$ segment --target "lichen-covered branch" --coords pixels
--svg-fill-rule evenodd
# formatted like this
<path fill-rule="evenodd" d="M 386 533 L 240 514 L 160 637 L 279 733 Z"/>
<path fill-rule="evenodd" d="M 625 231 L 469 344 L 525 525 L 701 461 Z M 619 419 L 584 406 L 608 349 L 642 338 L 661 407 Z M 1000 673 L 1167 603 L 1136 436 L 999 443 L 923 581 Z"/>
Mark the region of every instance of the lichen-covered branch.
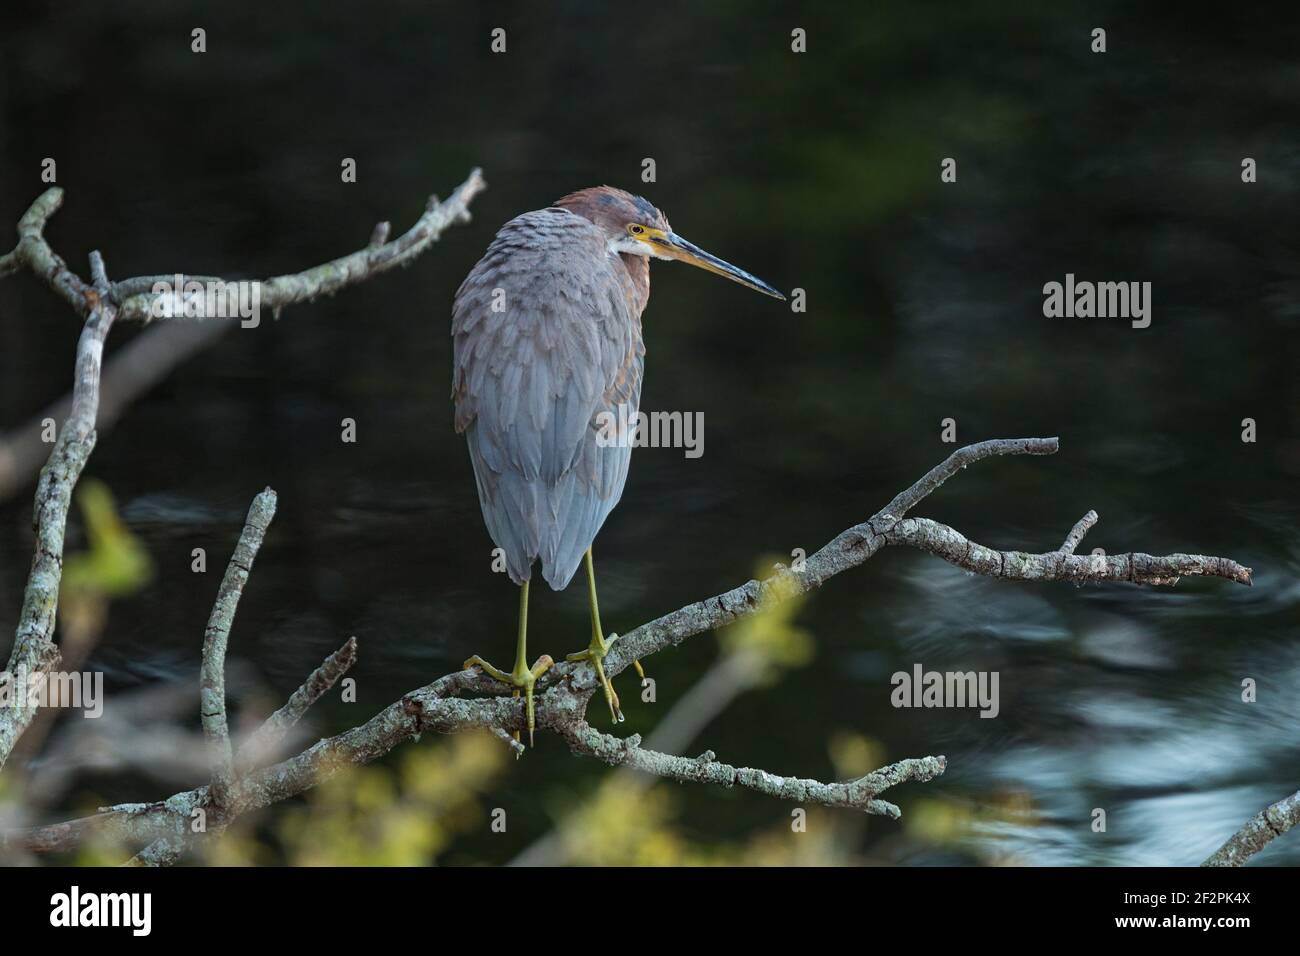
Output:
<path fill-rule="evenodd" d="M 566 740 L 573 752 L 597 758 L 610 765 L 626 767 L 671 780 L 718 785 L 726 788 L 741 786 L 781 800 L 860 810 L 866 813 L 898 819 L 902 814 L 897 805 L 875 798 L 890 787 L 909 781 L 927 782 L 941 775 L 946 767 L 946 758 L 940 755 L 905 759 L 848 782 L 824 783 L 811 779 L 780 776 L 755 768 L 738 768 L 718 761 L 712 750 L 692 759 L 641 748 L 639 734 L 623 739 L 597 731 L 583 720 L 566 729 Z"/>
<path fill-rule="evenodd" d="M 489 730 L 493 736 L 502 742 L 507 746 L 515 753 L 517 757 L 522 755 L 526 750 L 525 746 L 520 740 L 516 740 L 512 734 L 503 728 L 497 727 L 494 727 Z"/>
<path fill-rule="evenodd" d="M 58 433 L 51 455 L 39 478 L 34 505 L 35 550 L 10 657 L 0 681 L 11 680 L 22 686 L 38 681 L 58 666 L 60 657 L 53 640 L 62 574 L 64 541 L 72 491 L 94 447 L 100 376 L 105 341 L 117 313 L 102 282 L 99 288 L 85 288 L 84 298 L 94 304 L 85 322 L 76 350 L 72 399 L 68 419 Z M 35 716 L 37 706 L 24 695 L 16 695 L 12 706 L 0 708 L 0 769 L 4 766 L 16 742 Z M 66 265 L 56 257 L 50 263 L 31 237 L 39 234 L 39 225 L 33 226 L 28 220 L 43 222 L 58 204 L 57 196 L 49 210 L 36 217 L 29 210 L 18 230 L 24 237 L 18 248 L 28 259 L 54 271 L 45 277 L 57 288 L 70 288 Z M 91 260 L 102 277 L 102 260 L 96 252 Z"/>
<path fill-rule="evenodd" d="M 1095 510 L 1089 510 L 1075 525 L 1068 534 L 1058 551 L 1062 554 L 1069 555 L 1073 554 L 1084 537 L 1100 518 Z"/>
<path fill-rule="evenodd" d="M 1300 823 L 1300 791 L 1291 795 L 1267 807 L 1253 817 L 1235 834 L 1208 858 L 1201 866 L 1230 867 L 1241 866 L 1275 839 Z"/>
<path fill-rule="evenodd" d="M 425 210 L 409 230 L 392 241 L 387 241 L 389 224 L 378 223 L 364 249 L 300 272 L 260 280 L 260 305 L 278 312 L 287 306 L 329 295 L 391 269 L 411 262 L 435 243 L 449 226 L 470 221 L 469 205 L 487 184 L 476 167 L 445 201 L 431 195 Z M 43 235 L 48 220 L 62 205 L 64 193 L 61 187 L 51 187 L 37 199 L 18 222 L 18 244 L 12 251 L 0 257 L 0 277 L 26 268 L 41 278 L 80 314 L 87 315 L 93 305 L 88 294 L 93 288 L 80 279 L 52 249 Z M 175 282 L 175 274 L 129 278 L 110 284 L 106 295 L 118 308 L 118 318 L 124 321 L 149 320 L 155 317 L 153 285 Z M 182 282 L 223 282 L 220 277 L 181 274 Z"/>
<path fill-rule="evenodd" d="M 87 316 L 92 308 L 91 287 L 81 280 L 53 250 L 44 237 L 44 229 L 48 221 L 63 203 L 64 191 L 59 187 L 51 187 L 36 199 L 17 223 L 18 243 L 14 250 L 0 258 L 0 278 L 25 268 L 43 280 L 80 315 Z"/>
<path fill-rule="evenodd" d="M 871 518 L 843 532 L 808 559 L 802 571 L 782 569 L 766 582 L 752 581 L 730 591 L 680 609 L 621 636 L 613 645 L 604 665 L 611 675 L 658 651 L 822 585 L 828 578 L 861 564 L 889 543 L 915 546 L 985 575 L 1026 580 L 1083 580 L 1167 583 L 1184 574 L 1208 574 L 1249 585 L 1251 570 L 1226 559 L 1190 555 L 1073 557 L 1072 550 L 1096 520 L 1091 513 L 1077 524 L 1059 550 L 1042 555 L 983 550 L 952 529 L 926 519 L 906 519 L 904 514 L 965 466 L 986 458 L 1011 454 L 1050 454 L 1058 449 L 1056 438 L 987 441 L 960 449 Z M 557 664 L 539 683 L 536 724 L 561 736 L 574 753 L 676 780 L 747 787 L 763 794 L 896 817 L 900 809 L 877 795 L 903 782 L 932 780 L 946 769 L 944 757 L 909 758 L 847 783 L 824 783 L 720 763 L 712 753 L 690 759 L 640 747 L 639 736 L 623 740 L 598 732 L 585 722 L 586 706 L 599 685 L 592 667 L 583 661 Z M 424 732 L 513 731 L 525 728 L 522 703 L 477 668 L 446 675 L 402 697 L 366 722 L 273 765 L 234 778 L 229 806 L 237 813 L 259 809 L 301 793 L 351 765 L 370 762 Z M 0 849 L 15 846 L 46 851 L 75 847 L 91 831 L 144 846 L 164 838 L 185 840 L 190 813 L 210 802 L 209 787 L 200 787 L 155 803 L 117 806 L 84 820 L 11 832 L 0 836 Z M 171 842 L 148 851 L 148 859 L 169 860 Z"/>
<path fill-rule="evenodd" d="M 74 487 L 93 449 L 99 412 L 104 345 L 110 329 L 119 318 L 151 318 L 155 277 L 137 277 L 110 283 L 100 253 L 90 254 L 91 283 L 84 282 L 50 246 L 44 236 L 45 225 L 62 204 L 64 191 L 54 186 L 37 198 L 19 220 L 17 247 L 0 258 L 0 278 L 25 269 L 37 275 L 86 320 L 76 351 L 73 388 L 68 415 L 37 483 L 34 520 L 37 543 L 9 661 L 0 681 L 36 682 L 58 666 L 59 655 L 54 636 L 67 518 Z M 476 168 L 445 203 L 431 196 L 424 214 L 408 232 L 391 243 L 373 241 L 387 236 L 387 230 L 377 230 L 366 249 L 302 273 L 269 279 L 260 303 L 277 311 L 285 305 L 326 295 L 413 260 L 434 243 L 448 226 L 469 220 L 469 204 L 487 185 Z M 37 711 L 25 698 L 0 709 L 0 770 Z"/>
<path fill-rule="evenodd" d="M 200 681 L 200 717 L 209 752 L 212 775 L 212 802 L 219 807 L 227 807 L 234 778 L 233 763 L 226 708 L 225 679 L 225 660 L 229 636 L 240 598 L 276 509 L 277 497 L 273 489 L 267 488 L 256 496 L 251 506 L 241 535 L 223 576 L 204 636 Z"/>
<path fill-rule="evenodd" d="M 334 294 L 343 289 L 396 267 L 408 264 L 434 244 L 449 226 L 470 221 L 469 204 L 487 186 L 478 168 L 443 202 L 436 195 L 429 198 L 425 211 L 408 231 L 391 241 L 374 242 L 388 237 L 387 223 L 377 225 L 366 248 L 307 270 L 257 281 L 260 287 L 260 306 L 277 314 L 287 306 Z M 137 284 L 119 287 L 119 294 L 128 291 L 135 293 L 121 301 L 121 317 L 125 320 L 148 320 L 154 316 L 152 282 L 147 292 Z M 162 276 L 157 281 L 173 282 L 173 277 Z"/>
<path fill-rule="evenodd" d="M 445 202 L 430 196 L 426 209 L 409 231 L 389 243 L 389 223 L 378 223 L 365 249 L 298 273 L 279 276 L 259 282 L 259 305 L 279 314 L 283 307 L 334 293 L 400 265 L 407 265 L 436 242 L 450 225 L 469 221 L 469 204 L 486 186 L 480 170 L 474 169 Z M 102 428 L 120 414 L 123 407 L 162 378 L 184 359 L 213 342 L 236 323 L 191 321 L 180 323 L 170 322 L 133 341 L 116 355 L 105 370 L 97 428 Z M 93 286 L 82 281 L 50 247 L 42 232 L 50 217 L 60 208 L 65 193 L 54 186 L 38 197 L 19 222 L 19 245 L 0 259 L 0 277 L 26 268 L 40 277 L 82 316 L 91 310 Z M 43 418 L 65 416 L 64 403 L 57 404 L 11 435 L 0 437 L 0 500 L 6 499 L 31 478 L 47 455 L 47 446 L 41 439 Z M 208 284 L 226 283 L 221 277 L 179 274 L 132 277 L 109 283 L 106 298 L 116 306 L 116 320 L 149 320 L 154 317 L 155 285 L 196 282 Z"/>
<path fill-rule="evenodd" d="M 292 728 L 296 726 L 311 706 L 333 687 L 355 662 L 357 654 L 357 642 L 355 637 L 350 637 L 347 642 L 324 661 L 290 697 L 287 703 L 270 716 L 241 746 L 236 763 L 241 771 L 257 766 L 276 748 Z"/>
<path fill-rule="evenodd" d="M 925 519 L 905 519 L 906 513 L 958 472 L 973 463 L 992 457 L 1011 455 L 1044 455 L 1056 453 L 1060 442 L 1055 437 L 984 441 L 959 449 L 866 521 L 847 529 L 806 560 L 803 571 L 783 571 L 781 587 L 793 586 L 796 592 L 810 592 L 838 574 L 865 563 L 887 544 L 914 546 L 951 560 L 955 557 L 967 558 L 966 543 L 973 549 L 980 547 L 944 525 Z M 958 564 L 981 575 L 1028 580 L 1112 581 L 1139 584 L 1172 584 L 1182 575 L 1210 575 L 1249 585 L 1252 570 L 1226 558 L 1178 554 L 1160 557 L 1137 553 L 1105 557 L 1074 557 L 1066 552 L 1062 549 L 1042 556 L 1013 552 L 975 551 L 976 560 Z M 621 635 L 604 662 L 606 673 L 612 676 L 661 649 L 678 644 L 696 634 L 723 626 L 754 612 L 773 590 L 773 578 L 763 582 L 752 580 L 725 593 L 682 608 Z M 542 686 L 565 678 L 584 691 L 598 687 L 594 672 L 584 664 L 560 663 L 538 683 Z M 1087 522 L 1086 516 L 1071 533 L 1070 541 L 1081 526 Z M 957 535 L 965 545 L 947 535 Z"/>
<path fill-rule="evenodd" d="M 740 695 L 764 683 L 771 670 L 765 653 L 752 647 L 741 647 L 723 655 L 683 693 L 679 696 L 643 742 L 644 748 L 664 752 L 674 752 L 686 749 L 697 736 Z M 583 817 L 586 807 L 581 803 L 569 808 L 568 819 L 557 820 L 557 827 L 519 852 L 507 865 L 525 867 L 563 865 L 569 862 L 570 842 L 564 835 L 572 820 Z M 636 796 L 650 787 L 656 779 L 624 765 L 602 784 Z"/>
<path fill-rule="evenodd" d="M 179 861 L 183 854 L 187 843 L 181 836 L 165 836 L 153 841 L 123 865 L 139 867 L 163 867 L 170 866 Z"/>
<path fill-rule="evenodd" d="M 1151 585 L 1172 585 L 1184 576 L 1217 576 L 1249 586 L 1252 571 L 1228 559 L 1190 554 L 1176 554 L 1160 557 L 1139 553 L 1076 555 L 1064 550 L 1035 554 L 1016 551 L 997 551 L 972 541 L 951 527 L 929 519 L 909 518 L 901 520 L 886 533 L 888 544 L 910 546 L 934 555 L 968 571 L 987 576 L 1029 581 L 1068 581 L 1077 583 L 1111 581 Z"/>
<path fill-rule="evenodd" d="M 352 640 L 322 664 L 252 738 L 235 763 L 230 742 L 224 688 L 224 661 L 236 605 L 276 505 L 269 488 L 255 501 L 219 593 L 204 639 L 200 711 L 211 754 L 212 782 L 155 803 L 115 806 L 83 819 L 0 834 L 0 850 L 16 847 L 45 852 L 73 849 L 93 833 L 144 847 L 130 861 L 138 865 L 168 865 L 190 846 L 192 814 L 205 806 L 221 810 L 217 833 L 234 817 L 297 795 L 353 764 L 367 763 L 425 732 L 487 731 L 506 738 L 525 724 L 520 703 L 477 669 L 450 674 L 410 693 L 364 723 L 266 768 L 258 761 L 351 666 L 357 651 Z M 981 575 L 1019 580 L 1172 584 L 1185 575 L 1216 576 L 1249 585 L 1252 571 L 1226 558 L 1179 554 L 1157 557 L 1140 553 L 1077 555 L 1073 553 L 1097 520 L 1095 511 L 1084 515 L 1055 552 L 995 551 L 936 521 L 907 517 L 909 511 L 965 467 L 996 455 L 1052 455 L 1059 447 L 1055 437 L 984 441 L 959 449 L 866 521 L 845 530 L 795 570 L 782 569 L 769 581 L 753 581 L 640 626 L 615 642 L 604 664 L 611 677 L 640 659 L 822 585 L 833 576 L 863 564 L 887 544 L 912 546 Z M 84 318 L 68 417 L 37 485 L 35 518 L 37 544 L 6 678 L 39 676 L 56 666 L 59 654 L 53 640 L 67 518 L 72 490 L 94 446 L 105 338 L 116 320 L 154 318 L 155 283 L 175 278 L 142 276 L 111 283 L 98 252 L 91 256 L 89 284 L 76 275 L 45 241 L 44 227 L 62 202 L 63 190 L 53 187 L 37 199 L 18 223 L 18 245 L 0 259 L 0 277 L 29 269 Z M 901 811 L 878 795 L 905 781 L 930 781 L 945 771 L 945 757 L 903 759 L 854 781 L 825 783 L 721 763 L 711 751 L 692 759 L 642 747 L 638 736 L 622 740 L 595 730 L 585 720 L 586 708 L 599 683 L 590 663 L 557 664 L 539 683 L 536 723 L 562 737 L 574 753 L 673 780 L 745 787 L 770 796 L 897 817 Z M 260 305 L 274 310 L 329 294 L 415 259 L 453 223 L 468 221 L 468 205 L 485 184 L 476 169 L 445 203 L 433 198 L 411 229 L 391 242 L 387 222 L 377 225 L 365 248 L 310 270 L 260 281 Z M 1240 863 L 1293 824 L 1300 813 L 1300 793 L 1263 811 L 1206 863 Z M 0 710 L 0 768 L 35 712 L 22 701 Z"/>

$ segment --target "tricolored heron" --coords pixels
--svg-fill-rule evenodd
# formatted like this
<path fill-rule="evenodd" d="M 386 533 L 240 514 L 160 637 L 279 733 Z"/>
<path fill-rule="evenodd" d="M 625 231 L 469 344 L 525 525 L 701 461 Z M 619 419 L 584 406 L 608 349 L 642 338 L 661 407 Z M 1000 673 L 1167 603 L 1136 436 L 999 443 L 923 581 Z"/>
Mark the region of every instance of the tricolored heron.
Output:
<path fill-rule="evenodd" d="M 649 299 L 649 258 L 676 260 L 698 266 L 780 300 L 785 297 L 770 285 L 695 246 L 673 232 L 664 214 L 644 199 L 605 185 L 571 193 L 550 207 L 521 215 L 505 224 L 457 291 L 453 305 L 455 429 L 466 436 L 485 523 L 520 594 L 516 659 L 513 670 L 505 673 L 476 655 L 465 661 L 524 694 L 530 745 L 534 729 L 533 687 L 554 661 L 544 654 L 529 668 L 526 647 L 529 584 L 534 564 L 540 559 L 543 577 L 554 590 L 563 590 L 585 559 L 590 602 L 591 636 L 588 648 L 567 658 L 590 661 L 598 673 L 613 720 L 622 720 L 618 698 L 602 664 L 617 634 L 604 639 L 599 615 L 591 547 L 595 536 L 621 496 L 628 471 L 632 444 L 627 434 L 610 441 L 608 421 L 636 422 L 645 356 L 640 319 Z"/>

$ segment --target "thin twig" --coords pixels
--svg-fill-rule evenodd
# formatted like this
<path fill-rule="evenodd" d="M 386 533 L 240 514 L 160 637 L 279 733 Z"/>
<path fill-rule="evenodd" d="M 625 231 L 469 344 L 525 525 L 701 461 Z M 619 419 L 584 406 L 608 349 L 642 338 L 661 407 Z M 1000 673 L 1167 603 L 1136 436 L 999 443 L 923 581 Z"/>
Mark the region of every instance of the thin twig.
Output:
<path fill-rule="evenodd" d="M 1097 523 L 1099 516 L 1095 510 L 1089 510 L 1075 525 L 1067 536 L 1059 549 L 1059 553 L 1066 555 L 1072 555 L 1090 529 Z"/>
<path fill-rule="evenodd" d="M 236 763 L 241 772 L 258 765 L 267 757 L 302 718 L 310 707 L 334 686 L 337 682 L 355 663 L 357 655 L 357 642 L 355 637 L 350 637 L 347 642 L 324 661 L 290 697 L 288 701 L 252 733 L 240 747 Z"/>
<path fill-rule="evenodd" d="M 212 802 L 219 808 L 229 807 L 234 775 L 225 699 L 225 659 L 229 636 L 239 601 L 268 528 L 276 512 L 277 498 L 273 489 L 267 488 L 256 496 L 250 508 L 242 533 L 224 574 L 205 633 L 200 674 L 200 715 L 204 734 L 208 744 L 212 776 Z"/>
<path fill-rule="evenodd" d="M 501 727 L 492 727 L 489 732 L 495 737 L 507 745 L 518 756 L 520 756 L 527 750 L 520 740 L 515 739 L 515 736 Z"/>
<path fill-rule="evenodd" d="M 972 541 L 951 527 L 929 519 L 907 518 L 897 523 L 886 535 L 888 544 L 910 546 L 939 557 L 961 568 L 983 575 L 1016 580 L 1090 582 L 1110 581 L 1152 585 L 1174 584 L 1182 576 L 1215 576 L 1250 586 L 1251 570 L 1228 559 L 1190 554 L 1175 554 L 1159 557 L 1141 553 L 1076 555 L 1057 551 L 1035 554 L 1016 551 L 998 551 Z"/>
<path fill-rule="evenodd" d="M 449 226 L 470 221 L 469 204 L 486 186 L 480 170 L 475 168 L 444 202 L 431 196 L 425 211 L 408 231 L 394 240 L 373 245 L 302 272 L 258 280 L 260 307 L 271 309 L 276 315 L 287 306 L 334 294 L 347 287 L 399 266 L 408 264 L 434 244 Z M 155 318 L 154 300 L 158 298 L 151 290 L 132 295 L 121 302 L 121 317 L 125 320 L 150 320 Z M 371 236 L 372 242 L 381 232 L 377 229 Z"/>
<path fill-rule="evenodd" d="M 899 807 L 876 797 L 887 789 L 907 781 L 927 782 L 941 775 L 946 768 L 946 758 L 940 755 L 906 759 L 851 781 L 824 784 L 813 779 L 779 776 L 760 769 L 735 767 L 718 761 L 711 750 L 696 758 L 679 757 L 641 748 L 639 735 L 621 739 L 598 731 L 582 720 L 569 729 L 566 737 L 573 752 L 592 756 L 614 766 L 624 766 L 671 780 L 719 785 L 726 788 L 742 786 L 779 799 L 842 808 L 849 808 L 897 819 L 902 815 Z"/>
<path fill-rule="evenodd" d="M 70 269 L 64 260 L 53 251 L 44 236 L 44 229 L 48 221 L 62 204 L 64 193 L 61 187 L 51 187 L 35 200 L 17 223 L 18 243 L 13 251 L 0 258 L 0 278 L 25 267 L 41 279 L 82 317 L 87 316 L 94 304 L 88 294 L 92 289 Z"/>

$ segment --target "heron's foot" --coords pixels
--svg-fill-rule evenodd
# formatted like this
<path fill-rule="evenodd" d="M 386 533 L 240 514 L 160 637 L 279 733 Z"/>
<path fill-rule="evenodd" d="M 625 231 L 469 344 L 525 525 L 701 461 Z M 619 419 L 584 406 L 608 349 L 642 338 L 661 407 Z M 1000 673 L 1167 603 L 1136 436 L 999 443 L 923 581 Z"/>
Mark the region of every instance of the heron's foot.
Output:
<path fill-rule="evenodd" d="M 516 688 L 513 696 L 517 698 L 523 695 L 525 699 L 526 723 L 529 736 L 529 747 L 534 745 L 535 718 L 533 691 L 536 681 L 555 663 L 549 655 L 541 655 L 530 669 L 526 668 L 522 661 L 516 664 L 514 671 L 507 673 L 495 667 L 476 654 L 464 662 L 463 669 L 469 669 L 476 666 L 480 667 L 487 675 L 500 682 Z M 514 735 L 516 741 L 520 741 L 521 735 L 517 730 Z"/>
<path fill-rule="evenodd" d="M 621 711 L 619 698 L 605 672 L 603 662 L 613 644 L 618 638 L 618 634 L 611 634 L 607 640 L 596 633 L 592 638 L 587 650 L 567 655 L 566 661 L 591 661 L 601 682 L 605 697 L 610 710 L 611 718 L 614 722 L 622 722 L 625 718 Z M 637 660 L 634 664 L 639 674 L 644 677 L 641 666 Z"/>

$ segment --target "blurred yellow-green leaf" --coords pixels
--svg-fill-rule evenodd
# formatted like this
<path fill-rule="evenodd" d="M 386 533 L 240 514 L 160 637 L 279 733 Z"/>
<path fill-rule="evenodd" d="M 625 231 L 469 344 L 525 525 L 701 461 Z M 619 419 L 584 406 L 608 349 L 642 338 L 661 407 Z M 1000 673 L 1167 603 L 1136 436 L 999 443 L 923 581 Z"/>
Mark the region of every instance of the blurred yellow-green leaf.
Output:
<path fill-rule="evenodd" d="M 813 659 L 816 645 L 811 634 L 793 623 L 805 600 L 797 584 L 786 571 L 767 577 L 758 610 L 719 632 L 719 641 L 725 653 L 757 653 L 763 661 L 766 671 L 764 678 L 767 683 L 775 680 L 783 669 L 804 666 Z M 771 568 L 771 561 L 760 563 L 760 568 Z"/>
<path fill-rule="evenodd" d="M 112 494 L 104 483 L 86 478 L 79 485 L 76 498 L 86 528 L 87 550 L 69 555 L 66 560 L 62 580 L 62 599 L 66 601 L 89 596 L 112 599 L 128 596 L 145 586 L 153 578 L 154 568 L 152 560 L 138 538 L 134 536 L 119 516 Z"/>

